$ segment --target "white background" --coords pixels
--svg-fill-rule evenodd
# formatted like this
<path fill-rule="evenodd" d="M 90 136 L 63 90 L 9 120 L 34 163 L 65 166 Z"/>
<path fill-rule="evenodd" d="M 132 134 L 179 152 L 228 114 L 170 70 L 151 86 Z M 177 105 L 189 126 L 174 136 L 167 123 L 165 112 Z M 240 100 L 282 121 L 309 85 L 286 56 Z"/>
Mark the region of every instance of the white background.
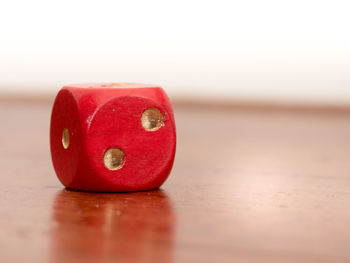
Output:
<path fill-rule="evenodd" d="M 112 1 L 62 0 L 0 1 L 0 93 L 55 93 L 64 84 L 84 82 L 135 82 L 161 84 L 173 97 L 188 97 L 192 99 L 217 99 L 310 102 L 350 103 L 350 1 L 316 1 L 312 0 L 276 1 L 269 0 L 213 1 L 167 1 L 163 0 L 131 1 Z"/>

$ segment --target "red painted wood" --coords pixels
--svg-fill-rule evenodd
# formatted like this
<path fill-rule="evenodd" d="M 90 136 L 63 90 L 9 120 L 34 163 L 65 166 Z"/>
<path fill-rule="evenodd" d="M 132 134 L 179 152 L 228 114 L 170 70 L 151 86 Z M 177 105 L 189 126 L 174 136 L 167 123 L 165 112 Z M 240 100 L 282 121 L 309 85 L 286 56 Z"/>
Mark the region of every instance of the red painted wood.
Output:
<path fill-rule="evenodd" d="M 50 135 L 51 154 L 54 168 L 59 179 L 63 185 L 69 188 L 79 190 L 102 192 L 137 191 L 155 189 L 161 186 L 171 171 L 174 159 L 176 146 L 176 138 L 175 123 L 171 104 L 169 99 L 161 87 L 138 84 L 117 83 L 115 84 L 93 84 L 71 85 L 63 87 L 56 97 L 52 111 Z M 144 111 L 152 107 L 158 108 L 164 116 L 164 126 L 156 131 L 146 131 L 141 124 L 141 116 Z M 109 170 L 104 166 L 103 159 L 105 151 L 112 146 L 122 149 L 125 153 L 125 163 L 120 170 Z M 65 127 L 69 130 L 70 142 L 68 149 L 64 149 L 62 142 L 62 133 Z"/>

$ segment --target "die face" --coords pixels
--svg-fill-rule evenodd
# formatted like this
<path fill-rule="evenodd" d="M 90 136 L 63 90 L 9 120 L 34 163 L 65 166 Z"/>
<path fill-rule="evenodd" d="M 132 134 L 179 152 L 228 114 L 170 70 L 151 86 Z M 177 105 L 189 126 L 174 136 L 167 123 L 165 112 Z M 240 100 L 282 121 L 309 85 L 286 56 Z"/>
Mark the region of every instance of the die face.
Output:
<path fill-rule="evenodd" d="M 107 103 L 96 112 L 90 126 L 87 136 L 86 147 L 92 168 L 99 177 L 105 184 L 109 190 L 126 191 L 146 190 L 158 188 L 165 180 L 168 176 L 172 167 L 175 153 L 176 141 L 175 125 L 174 124 L 172 111 L 165 105 L 160 104 L 148 98 L 132 96 L 123 96 L 112 100 Z M 161 124 L 152 128 L 144 127 L 142 117 L 145 112 L 150 109 L 159 112 Z M 119 162 L 120 167 L 110 168 L 104 159 L 108 149 L 119 149 L 124 155 Z"/>
<path fill-rule="evenodd" d="M 172 168 L 176 145 L 176 135 L 174 117 L 169 99 L 160 87 L 147 87 L 142 88 L 138 85 L 128 88 L 123 87 L 119 88 L 91 88 L 91 84 L 82 85 L 65 87 L 58 95 L 53 108 L 51 124 L 51 149 L 54 166 L 59 179 L 66 187 L 81 190 L 106 192 L 148 190 L 158 188 L 167 178 Z M 65 149 L 63 141 L 64 131 L 67 127 L 70 137 L 69 147 Z M 161 125 L 153 127 L 156 119 Z M 149 116 L 147 109 L 151 109 Z M 159 118 L 154 119 L 154 114 Z"/>
<path fill-rule="evenodd" d="M 79 168 L 80 156 L 81 154 L 82 136 L 79 117 L 79 111 L 77 103 L 72 93 L 68 90 L 62 89 L 56 97 L 52 111 L 50 129 L 50 146 L 52 159 L 54 168 L 59 179 L 65 186 L 69 186 L 74 181 Z"/>

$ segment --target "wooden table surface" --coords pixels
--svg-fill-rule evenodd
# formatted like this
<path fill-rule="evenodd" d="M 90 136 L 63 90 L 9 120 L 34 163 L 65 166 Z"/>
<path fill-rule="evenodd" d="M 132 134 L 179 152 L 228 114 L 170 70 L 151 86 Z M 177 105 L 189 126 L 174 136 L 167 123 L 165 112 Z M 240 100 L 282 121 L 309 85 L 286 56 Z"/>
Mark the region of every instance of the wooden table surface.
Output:
<path fill-rule="evenodd" d="M 2 100 L 0 104 L 0 262 L 202 262 L 322 262 L 350 262 L 350 111 L 324 111 L 280 110 L 236 107 L 229 108 L 199 107 L 179 104 L 175 106 L 178 136 L 177 156 L 172 174 L 160 190 L 125 194 L 102 194 L 66 191 L 56 178 L 50 161 L 49 144 L 49 122 L 51 102 L 10 101 Z"/>

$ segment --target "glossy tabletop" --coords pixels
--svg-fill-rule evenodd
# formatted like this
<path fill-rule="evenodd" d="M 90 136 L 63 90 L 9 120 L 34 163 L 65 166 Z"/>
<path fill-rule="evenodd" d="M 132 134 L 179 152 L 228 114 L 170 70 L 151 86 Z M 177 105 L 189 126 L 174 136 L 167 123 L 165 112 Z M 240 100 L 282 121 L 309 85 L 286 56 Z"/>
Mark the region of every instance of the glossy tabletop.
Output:
<path fill-rule="evenodd" d="M 49 123 L 51 102 L 0 100 L 0 262 L 204 262 L 350 262 L 350 113 L 346 111 L 312 111 L 245 108 L 240 107 L 222 108 L 176 104 L 175 109 L 178 137 L 178 148 L 173 172 L 161 189 L 147 192 L 104 194 L 77 192 L 64 189 L 55 176 L 51 163 L 49 149 Z"/>

